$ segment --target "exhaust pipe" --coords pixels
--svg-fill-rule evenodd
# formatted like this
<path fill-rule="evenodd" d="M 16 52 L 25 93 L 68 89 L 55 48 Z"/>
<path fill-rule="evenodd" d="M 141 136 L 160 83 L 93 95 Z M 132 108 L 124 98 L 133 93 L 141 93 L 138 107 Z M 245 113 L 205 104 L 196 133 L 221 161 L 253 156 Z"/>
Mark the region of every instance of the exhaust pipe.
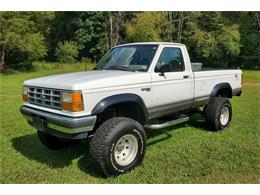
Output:
<path fill-rule="evenodd" d="M 146 123 L 145 128 L 150 129 L 161 129 L 169 127 L 175 125 L 189 121 L 189 117 L 188 116 L 184 116 L 180 118 L 179 118 L 169 121 L 159 124 L 147 124 Z"/>

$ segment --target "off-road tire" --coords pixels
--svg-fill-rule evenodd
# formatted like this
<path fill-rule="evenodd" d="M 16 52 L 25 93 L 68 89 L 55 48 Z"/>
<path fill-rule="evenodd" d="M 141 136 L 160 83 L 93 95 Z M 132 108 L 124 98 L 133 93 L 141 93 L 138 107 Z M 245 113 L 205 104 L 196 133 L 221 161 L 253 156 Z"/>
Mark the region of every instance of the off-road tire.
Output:
<path fill-rule="evenodd" d="M 136 121 L 132 119 L 123 117 L 115 117 L 108 120 L 101 124 L 94 134 L 94 135 L 90 142 L 90 154 L 92 158 L 101 168 L 104 173 L 107 177 L 116 176 L 132 169 L 141 163 L 144 157 L 146 146 L 146 134 L 142 125 Z M 136 155 L 131 163 L 125 166 L 121 166 L 116 162 L 115 155 L 115 150 L 116 145 L 120 139 L 127 135 L 134 136 L 137 141 L 138 149 Z"/>
<path fill-rule="evenodd" d="M 216 97 L 212 100 L 211 100 L 205 108 L 205 120 L 207 128 L 212 131 L 219 131 L 229 127 L 232 117 L 232 107 L 230 102 L 228 98 L 222 97 Z M 224 107 L 227 108 L 227 109 L 229 116 L 227 120 L 227 123 L 223 125 L 221 122 L 221 114 L 222 110 Z"/>
<path fill-rule="evenodd" d="M 67 140 L 56 137 L 46 133 L 38 130 L 37 133 L 40 140 L 43 145 L 52 150 L 55 150 L 70 146 L 71 145 L 75 143 L 75 141 L 71 140 Z"/>

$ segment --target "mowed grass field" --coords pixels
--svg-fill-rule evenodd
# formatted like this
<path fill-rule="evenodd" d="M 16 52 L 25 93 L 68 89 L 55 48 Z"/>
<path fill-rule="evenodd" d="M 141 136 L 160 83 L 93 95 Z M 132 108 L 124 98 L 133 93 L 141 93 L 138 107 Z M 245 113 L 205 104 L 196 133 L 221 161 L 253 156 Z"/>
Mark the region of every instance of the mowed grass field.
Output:
<path fill-rule="evenodd" d="M 0 167 L 1 183 L 259 183 L 260 181 L 260 109 L 260 71 L 245 71 L 243 92 L 241 97 L 235 97 L 232 99 L 233 111 L 233 119 L 230 127 L 224 131 L 220 132 L 213 132 L 207 131 L 204 127 L 204 119 L 198 114 L 192 117 L 191 121 L 186 124 L 175 126 L 165 130 L 148 130 L 147 150 L 143 164 L 132 171 L 114 178 L 104 178 L 101 171 L 90 158 L 88 151 L 89 147 L 88 142 L 82 142 L 72 147 L 56 151 L 50 151 L 41 144 L 34 129 L 30 127 L 20 113 L 19 109 L 22 103 L 21 96 L 21 92 L 22 84 L 24 80 L 52 74 L 82 70 L 85 69 L 82 67 L 74 67 L 51 70 L 47 70 L 39 72 L 31 72 L 8 74 L 2 74 L 0 80 L 1 84 L 0 99 L 1 112 L 0 121 Z"/>

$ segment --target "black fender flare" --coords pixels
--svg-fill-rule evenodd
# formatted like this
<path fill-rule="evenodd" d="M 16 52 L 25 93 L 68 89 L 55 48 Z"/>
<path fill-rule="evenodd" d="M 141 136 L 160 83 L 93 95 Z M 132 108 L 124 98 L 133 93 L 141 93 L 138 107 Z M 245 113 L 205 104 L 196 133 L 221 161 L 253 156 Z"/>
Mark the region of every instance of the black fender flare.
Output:
<path fill-rule="evenodd" d="M 120 94 L 109 96 L 101 100 L 93 109 L 91 113 L 92 115 L 96 115 L 101 113 L 107 108 L 114 105 L 122 103 L 135 103 L 140 106 L 144 114 L 144 118 L 146 122 L 148 119 L 148 112 L 143 100 L 141 97 L 135 94 L 127 93 L 123 94 Z"/>
<path fill-rule="evenodd" d="M 227 90 L 227 96 L 228 98 L 232 98 L 232 89 L 229 83 L 220 83 L 216 85 L 215 85 L 212 91 L 211 92 L 210 96 L 210 100 L 214 99 L 214 97 L 216 97 L 218 92 L 221 90 Z"/>

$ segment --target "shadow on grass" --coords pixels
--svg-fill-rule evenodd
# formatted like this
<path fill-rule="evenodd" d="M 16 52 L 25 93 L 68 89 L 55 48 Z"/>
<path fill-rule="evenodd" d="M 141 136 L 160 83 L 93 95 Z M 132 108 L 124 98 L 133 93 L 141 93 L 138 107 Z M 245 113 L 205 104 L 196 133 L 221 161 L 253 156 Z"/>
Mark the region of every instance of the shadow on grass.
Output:
<path fill-rule="evenodd" d="M 190 119 L 188 123 L 188 125 L 195 128 L 199 130 L 207 131 L 211 131 L 207 129 L 206 126 L 204 118 L 202 115 L 197 113 L 198 114 L 194 114 L 191 118 L 190 116 Z"/>
<path fill-rule="evenodd" d="M 87 154 L 83 155 L 78 161 L 78 167 L 79 169 L 87 174 L 88 174 L 97 178 L 103 178 L 104 180 L 105 176 L 100 167 L 89 157 L 89 153 L 87 151 Z"/>
<path fill-rule="evenodd" d="M 79 158 L 77 165 L 78 165 L 79 169 L 92 176 L 101 178 L 104 177 L 100 169 L 91 159 L 89 153 L 89 144 L 85 142 L 80 142 L 76 144 L 69 147 L 58 150 L 50 150 L 41 144 L 38 138 L 37 134 L 24 135 L 26 136 L 17 137 L 12 139 L 12 145 L 16 151 L 17 151 L 27 158 L 47 165 L 51 168 L 63 168 L 71 165 L 74 159 Z"/>
<path fill-rule="evenodd" d="M 157 130 L 147 129 L 146 131 L 147 135 L 147 139 L 148 143 L 147 142 L 147 147 L 154 145 L 158 143 L 166 140 L 172 138 L 172 134 L 171 136 L 170 132 L 176 130 L 171 127 L 169 128 L 161 129 Z M 152 138 L 162 135 L 163 133 L 164 137 L 157 139 L 153 141 L 149 142 L 149 139 Z"/>
<path fill-rule="evenodd" d="M 41 144 L 38 138 L 37 134 L 24 135 L 26 136 L 17 137 L 12 139 L 12 145 L 15 149 L 17 151 L 27 158 L 47 165 L 52 168 L 63 168 L 71 165 L 74 159 L 79 158 L 77 165 L 79 169 L 89 175 L 99 178 L 105 178 L 101 170 L 96 163 L 91 160 L 89 153 L 89 142 L 80 142 L 74 145 L 63 149 L 57 150 L 50 150 Z M 149 147 L 155 144 L 166 140 L 172 138 L 172 134 L 170 132 L 178 129 L 187 125 L 203 130 L 206 130 L 204 126 L 204 121 L 201 115 L 194 115 L 188 123 L 179 124 L 172 127 L 167 128 L 159 130 L 147 130 L 147 136 L 148 140 L 147 147 Z M 162 133 L 166 136 L 154 140 L 149 143 L 149 138 L 161 137 Z"/>
<path fill-rule="evenodd" d="M 172 134 L 170 132 L 186 126 L 190 126 L 195 128 L 199 130 L 205 131 L 209 131 L 205 126 L 205 121 L 202 115 L 200 114 L 193 114 L 195 115 L 191 116 L 189 121 L 187 122 L 172 126 L 167 128 L 156 130 L 151 130 L 149 129 L 145 132 L 147 132 L 147 135 L 148 141 L 150 137 L 151 138 L 156 137 L 160 135 L 165 135 L 164 137 L 153 141 L 148 143 L 147 145 L 148 147 L 155 144 L 166 140 L 172 138 Z"/>

